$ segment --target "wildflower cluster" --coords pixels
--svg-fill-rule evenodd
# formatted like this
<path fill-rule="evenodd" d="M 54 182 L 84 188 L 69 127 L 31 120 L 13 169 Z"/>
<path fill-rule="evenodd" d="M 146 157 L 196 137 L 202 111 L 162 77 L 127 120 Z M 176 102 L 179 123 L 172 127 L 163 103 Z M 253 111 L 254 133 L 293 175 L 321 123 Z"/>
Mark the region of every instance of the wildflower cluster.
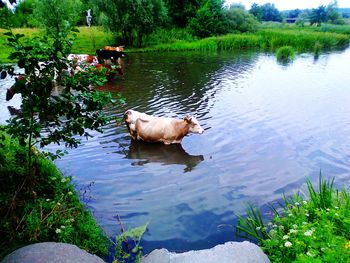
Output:
<path fill-rule="evenodd" d="M 288 199 L 284 196 L 284 203 L 281 210 L 274 209 L 274 216 L 271 221 L 265 226 L 261 219 L 259 212 L 251 206 L 248 214 L 248 218 L 239 217 L 239 223 L 236 229 L 241 233 L 246 233 L 257 240 L 259 244 L 272 262 L 348 262 L 350 255 L 350 226 L 349 222 L 350 210 L 350 200 L 349 195 L 345 190 L 341 192 L 336 191 L 333 187 L 333 183 L 323 181 L 320 177 L 320 189 L 317 193 L 308 180 L 308 187 L 310 199 L 304 200 L 300 194 L 295 195 Z M 250 235 L 252 222 L 256 224 L 253 230 L 257 232 L 256 236 Z M 265 234 L 256 230 L 266 228 Z"/>

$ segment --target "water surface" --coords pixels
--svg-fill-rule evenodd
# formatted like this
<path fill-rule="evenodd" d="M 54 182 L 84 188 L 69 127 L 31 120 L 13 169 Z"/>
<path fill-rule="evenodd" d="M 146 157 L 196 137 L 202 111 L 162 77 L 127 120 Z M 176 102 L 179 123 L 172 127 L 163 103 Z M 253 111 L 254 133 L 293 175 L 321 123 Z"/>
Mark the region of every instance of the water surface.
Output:
<path fill-rule="evenodd" d="M 316 183 L 320 170 L 327 177 L 335 177 L 337 185 L 348 186 L 350 181 L 349 165 L 350 159 L 350 77 L 349 73 L 350 49 L 342 52 L 321 55 L 317 60 L 311 55 L 298 56 L 293 63 L 286 65 L 278 64 L 274 55 L 250 52 L 205 54 L 199 53 L 132 54 L 128 59 L 125 77 L 109 85 L 104 89 L 114 92 L 121 92 L 126 99 L 126 105 L 106 107 L 106 112 L 115 118 L 121 117 L 124 111 L 129 108 L 155 115 L 181 118 L 188 114 L 196 116 L 205 130 L 204 134 L 186 136 L 181 145 L 167 146 L 132 142 L 124 125 L 119 125 L 114 121 L 106 126 L 104 134 L 97 134 L 56 163 L 66 175 L 73 176 L 78 189 L 88 190 L 84 198 L 98 222 L 111 237 L 119 232 L 117 214 L 121 217 L 125 226 L 134 227 L 150 222 L 143 244 L 146 252 L 158 247 L 164 247 L 176 251 L 213 247 L 228 240 L 238 240 L 233 233 L 237 214 L 243 214 L 248 202 L 261 207 L 282 197 L 282 193 L 291 194 L 303 188 L 307 177 Z M 4 83 L 0 90 L 0 121 L 4 122 L 8 115 L 6 107 L 12 104 L 4 101 Z"/>

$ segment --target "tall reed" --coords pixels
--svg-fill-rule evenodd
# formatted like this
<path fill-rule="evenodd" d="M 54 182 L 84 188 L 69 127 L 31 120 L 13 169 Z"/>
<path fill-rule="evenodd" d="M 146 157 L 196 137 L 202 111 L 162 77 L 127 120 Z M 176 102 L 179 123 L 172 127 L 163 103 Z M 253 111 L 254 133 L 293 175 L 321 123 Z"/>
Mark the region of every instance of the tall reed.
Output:
<path fill-rule="evenodd" d="M 255 33 L 235 34 L 207 38 L 195 41 L 179 41 L 171 43 L 155 45 L 155 46 L 134 50 L 130 50 L 136 52 L 159 51 L 207 50 L 220 51 L 226 50 L 249 49 L 258 49 L 268 51 L 274 51 L 283 46 L 289 46 L 298 52 L 313 52 L 317 45 L 317 49 L 324 50 L 338 49 L 347 47 L 350 42 L 350 36 L 343 34 L 331 33 L 315 32 L 302 30 L 268 29 L 263 29 Z"/>

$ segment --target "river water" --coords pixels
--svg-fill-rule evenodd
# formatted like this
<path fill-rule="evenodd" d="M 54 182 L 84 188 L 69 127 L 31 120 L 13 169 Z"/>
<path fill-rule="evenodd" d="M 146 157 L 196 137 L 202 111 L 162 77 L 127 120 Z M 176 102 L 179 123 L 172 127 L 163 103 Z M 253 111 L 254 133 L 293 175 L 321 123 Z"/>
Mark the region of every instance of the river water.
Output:
<path fill-rule="evenodd" d="M 127 103 L 121 106 L 107 106 L 106 113 L 115 119 L 122 116 L 124 111 L 129 108 L 155 115 L 181 118 L 188 114 L 195 116 L 205 130 L 204 134 L 186 136 L 181 145 L 169 146 L 132 142 L 125 126 L 113 121 L 105 127 L 103 134 L 97 134 L 64 157 L 56 162 L 65 175 L 73 176 L 76 187 L 82 194 L 83 199 L 107 234 L 113 237 L 119 232 L 118 214 L 126 227 L 134 227 L 150 222 L 142 243 L 146 253 L 155 248 L 164 247 L 174 251 L 184 251 L 211 247 L 229 240 L 238 240 L 234 233 L 237 214 L 243 214 L 249 202 L 263 208 L 269 203 L 280 199 L 283 193 L 290 194 L 305 190 L 306 177 L 317 183 L 320 170 L 325 178 L 335 178 L 336 185 L 348 187 L 350 180 L 350 76 L 349 72 L 350 48 L 344 51 L 324 54 L 317 58 L 307 54 L 297 56 L 293 63 L 285 65 L 278 64 L 274 55 L 254 52 L 208 53 L 187 52 L 136 54 L 131 54 L 126 62 L 126 76 L 104 87 L 109 91 L 122 93 Z M 19 104 L 18 94 L 11 103 L 4 100 L 6 83 L 2 82 L 0 90 L 0 122 L 4 123 L 9 116 L 6 106 Z"/>

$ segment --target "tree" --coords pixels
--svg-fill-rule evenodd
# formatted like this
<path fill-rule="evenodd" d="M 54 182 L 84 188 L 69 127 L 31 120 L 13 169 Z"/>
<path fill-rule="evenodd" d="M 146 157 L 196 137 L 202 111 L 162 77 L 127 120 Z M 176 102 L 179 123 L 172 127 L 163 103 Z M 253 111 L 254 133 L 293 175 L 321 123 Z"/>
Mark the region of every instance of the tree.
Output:
<path fill-rule="evenodd" d="M 335 0 L 335 1 L 330 3 L 327 7 L 326 9 L 327 15 L 327 22 L 328 22 L 335 24 L 340 24 L 344 23 L 340 20 L 342 20 L 342 16 L 338 11 L 337 5 L 337 1 Z"/>
<path fill-rule="evenodd" d="M 142 46 L 142 40 L 144 36 L 153 32 L 167 20 L 167 10 L 163 1 L 161 0 L 139 0 L 135 1 L 131 0 L 122 0 L 118 1 L 108 0 L 91 0 L 94 12 L 98 17 L 98 21 L 107 29 L 115 34 L 116 44 L 120 45 L 122 44 L 138 46 Z"/>
<path fill-rule="evenodd" d="M 249 12 L 255 16 L 256 16 L 259 21 L 271 21 L 282 22 L 283 19 L 282 15 L 274 5 L 275 4 L 267 3 L 261 6 L 257 5 L 259 4 L 254 3 L 249 11 Z"/>
<path fill-rule="evenodd" d="M 61 34 L 68 33 L 72 27 L 74 27 L 79 20 L 82 9 L 82 4 L 80 0 L 36 0 L 35 8 L 33 14 L 36 20 L 38 25 L 43 27 L 47 30 L 45 31 L 52 36 L 57 36 Z"/>
<path fill-rule="evenodd" d="M 205 1 L 201 0 L 184 0 L 180 1 L 174 0 L 165 0 L 165 2 L 171 21 L 175 26 L 183 28 L 187 26 L 190 20 L 195 17 L 198 9 L 202 6 Z"/>
<path fill-rule="evenodd" d="M 223 12 L 223 8 L 224 0 L 207 0 L 203 6 L 198 10 L 196 16 L 190 20 L 189 26 L 195 36 L 202 38 L 208 37 L 214 35 L 219 35 L 225 33 L 224 22 Z"/>
<path fill-rule="evenodd" d="M 16 7 L 14 15 L 14 25 L 17 27 L 32 27 L 35 25 L 32 17 L 33 11 L 35 7 L 35 0 L 27 0 L 19 2 L 19 3 Z"/>
<path fill-rule="evenodd" d="M 256 18 L 251 14 L 246 11 L 243 6 L 236 5 L 232 5 L 228 8 L 225 8 L 223 12 L 224 16 L 225 26 L 225 30 L 227 33 L 232 32 L 252 32 L 257 30 L 258 22 Z"/>
<path fill-rule="evenodd" d="M 310 14 L 310 25 L 317 24 L 317 26 L 320 26 L 322 22 L 326 22 L 327 20 L 327 11 L 325 6 L 322 5 L 317 8 L 312 10 Z"/>
<path fill-rule="evenodd" d="M 262 9 L 257 3 L 253 3 L 250 10 L 249 9 L 249 13 L 250 13 L 256 17 L 259 21 L 262 21 L 263 14 L 262 13 Z"/>
<path fill-rule="evenodd" d="M 288 18 L 296 18 L 300 15 L 302 11 L 299 9 L 295 9 L 288 12 Z"/>
<path fill-rule="evenodd" d="M 80 72 L 71 76 L 65 76 L 61 83 L 62 89 L 59 94 L 54 94 L 52 83 L 56 74 L 60 72 L 61 69 L 66 68 L 69 63 L 62 54 L 68 51 L 51 46 L 54 41 L 49 37 L 38 38 L 26 41 L 20 39 L 24 36 L 18 34 L 14 35 L 10 32 L 7 33 L 9 44 L 15 51 L 11 54 L 9 58 L 18 61 L 17 65 L 25 70 L 20 82 L 16 87 L 16 92 L 22 95 L 21 113 L 17 116 L 10 119 L 8 125 L 9 133 L 19 138 L 21 143 L 28 146 L 28 164 L 29 174 L 31 174 L 33 149 L 32 146 L 37 145 L 43 147 L 51 143 L 65 143 L 67 147 L 76 147 L 80 142 L 79 138 L 74 137 L 74 135 L 89 136 L 87 129 L 96 130 L 101 131 L 101 126 L 105 124 L 107 119 L 101 111 L 103 106 L 111 97 L 103 93 L 97 92 L 90 88 L 93 85 L 102 84 L 106 79 L 104 74 L 92 68 L 87 68 L 86 71 Z M 54 154 L 49 155 L 54 158 L 57 157 L 62 153 L 59 151 Z M 16 75 L 12 69 L 7 71 L 12 75 Z M 63 43 L 60 47 L 66 47 Z"/>

